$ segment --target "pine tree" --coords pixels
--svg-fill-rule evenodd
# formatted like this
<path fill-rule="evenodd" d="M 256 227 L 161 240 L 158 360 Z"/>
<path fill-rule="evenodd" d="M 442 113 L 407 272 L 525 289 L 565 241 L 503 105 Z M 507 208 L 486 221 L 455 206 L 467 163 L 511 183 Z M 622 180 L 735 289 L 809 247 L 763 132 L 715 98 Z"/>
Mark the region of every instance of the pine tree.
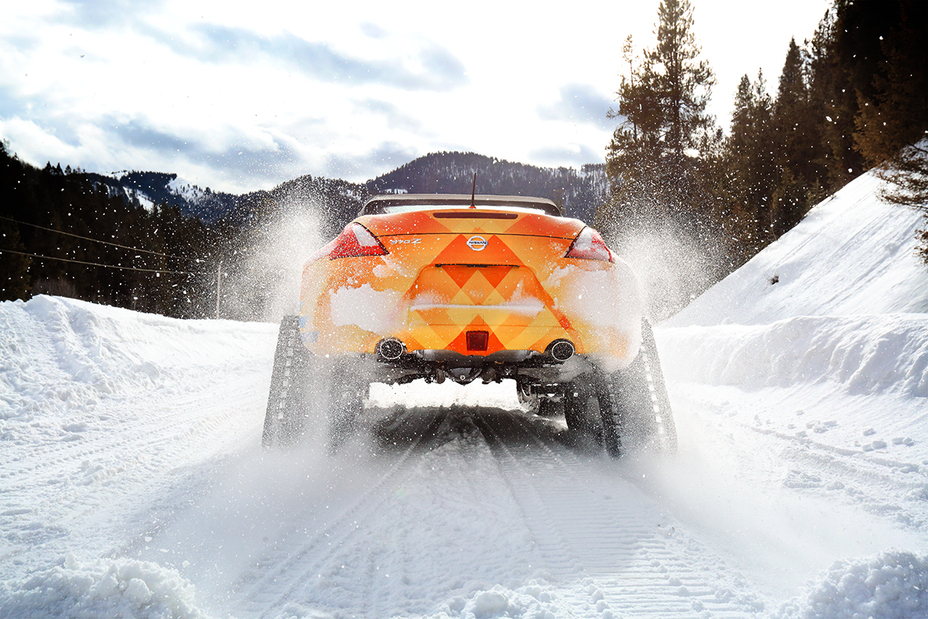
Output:
<path fill-rule="evenodd" d="M 24 255 L 25 249 L 20 240 L 17 225 L 5 219 L 0 219 L 0 301 L 14 300 L 23 298 L 28 294 L 30 287 L 29 276 L 30 258 Z"/>
<path fill-rule="evenodd" d="M 811 115 L 819 121 L 821 146 L 817 152 L 815 163 L 823 172 L 823 183 L 828 194 L 837 191 L 864 169 L 863 157 L 854 149 L 853 135 L 857 101 L 846 72 L 835 52 L 837 29 L 837 10 L 833 7 L 828 10 L 816 29 L 811 42 L 806 45 L 805 54 L 809 83 L 809 92 Z"/>
<path fill-rule="evenodd" d="M 737 91 L 729 136 L 725 143 L 725 174 L 727 195 L 740 244 L 739 253 L 742 260 L 748 259 L 769 242 L 772 197 L 776 184 L 776 171 L 771 155 L 774 150 L 774 142 L 772 130 L 772 103 L 760 70 L 753 85 L 746 74 L 742 77 Z"/>
<path fill-rule="evenodd" d="M 647 55 L 652 71 L 651 81 L 655 87 L 663 119 L 664 142 L 675 158 L 682 159 L 685 149 L 696 147 L 700 131 L 708 129 L 713 121 L 705 112 L 715 80 L 714 75 L 707 62 L 699 59 L 701 50 L 696 44 L 692 30 L 693 24 L 692 8 L 687 0 L 664 0 L 659 6 L 658 40 L 657 47 Z"/>
<path fill-rule="evenodd" d="M 870 94 L 858 93 L 860 110 L 855 120 L 856 129 L 854 139 L 857 148 L 871 166 L 881 166 L 880 175 L 890 185 L 882 194 L 890 201 L 928 210 L 928 130 L 928 54 L 925 50 L 925 42 L 928 38 L 928 3 L 908 1 L 899 3 L 899 21 L 881 37 L 881 50 L 885 59 L 878 63 Z"/>
<path fill-rule="evenodd" d="M 618 94 L 618 110 L 612 115 L 623 118 L 608 147 L 607 172 L 616 191 L 613 211 L 634 208 L 640 215 L 659 220 L 673 215 L 670 210 L 692 201 L 679 199 L 693 188 L 686 183 L 691 171 L 688 153 L 705 143 L 705 135 L 713 130 L 713 119 L 705 112 L 715 78 L 707 63 L 699 59 L 700 49 L 694 42 L 692 8 L 688 0 L 662 0 L 658 10 L 657 47 L 644 52 L 644 59 L 637 67 L 631 59 L 627 42 L 625 51 L 630 67 L 629 75 L 622 78 Z"/>
<path fill-rule="evenodd" d="M 30 286 L 29 277 L 30 258 L 21 254 L 27 251 L 21 241 L 17 224 L 10 220 L 20 216 L 14 206 L 19 202 L 18 192 L 22 192 L 22 183 L 24 172 L 22 164 L 9 153 L 7 141 L 0 140 L 0 300 L 12 300 L 23 298 L 28 294 Z"/>
<path fill-rule="evenodd" d="M 710 265 L 689 265 L 673 275 L 679 279 L 667 285 L 652 282 L 651 293 L 675 289 L 680 296 L 662 303 L 667 309 L 688 302 L 690 294 L 698 293 L 718 276 L 717 265 L 727 264 L 729 226 L 719 193 L 721 133 L 706 110 L 715 80 L 708 63 L 701 59 L 693 30 L 693 10 L 689 0 L 662 0 L 658 8 L 657 44 L 637 59 L 632 52 L 630 39 L 625 42 L 624 59 L 629 66 L 628 74 L 622 77 L 617 95 L 618 106 L 610 115 L 620 121 L 607 148 L 607 171 L 613 194 L 597 211 L 596 222 L 621 252 L 633 236 L 641 234 L 658 235 L 668 243 L 697 244 L 701 256 L 709 256 Z"/>
<path fill-rule="evenodd" d="M 853 137 L 855 146 L 869 167 L 876 167 L 885 184 L 880 194 L 888 201 L 925 210 L 928 223 L 928 97 L 928 54 L 924 48 L 928 36 L 928 4 L 921 0 L 897 0 L 893 2 L 873 3 L 836 0 L 838 24 L 835 53 L 848 75 L 857 107 Z M 928 263 L 928 232 L 920 232 L 921 257 Z"/>
<path fill-rule="evenodd" d="M 812 205 L 824 197 L 825 171 L 822 165 L 822 119 L 812 105 L 806 64 L 802 51 L 792 38 L 779 82 L 777 95 L 773 109 L 772 122 L 775 139 L 775 161 L 779 178 L 772 199 L 772 231 L 775 237 L 779 237 L 798 223 Z"/>

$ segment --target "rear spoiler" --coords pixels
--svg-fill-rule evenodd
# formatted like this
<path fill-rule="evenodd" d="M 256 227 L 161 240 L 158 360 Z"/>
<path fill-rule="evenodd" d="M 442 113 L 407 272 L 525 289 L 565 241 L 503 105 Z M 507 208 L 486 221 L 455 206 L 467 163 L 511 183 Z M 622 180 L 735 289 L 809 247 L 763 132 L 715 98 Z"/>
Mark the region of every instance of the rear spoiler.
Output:
<path fill-rule="evenodd" d="M 465 208 L 473 206 L 478 207 L 514 207 L 538 210 L 553 216 L 563 216 L 560 206 L 550 200 L 542 198 L 518 196 L 474 195 L 460 194 L 387 194 L 372 197 L 364 204 L 359 215 L 369 215 L 384 214 L 387 207 L 394 206 L 408 206 L 425 205 L 460 207 Z"/>

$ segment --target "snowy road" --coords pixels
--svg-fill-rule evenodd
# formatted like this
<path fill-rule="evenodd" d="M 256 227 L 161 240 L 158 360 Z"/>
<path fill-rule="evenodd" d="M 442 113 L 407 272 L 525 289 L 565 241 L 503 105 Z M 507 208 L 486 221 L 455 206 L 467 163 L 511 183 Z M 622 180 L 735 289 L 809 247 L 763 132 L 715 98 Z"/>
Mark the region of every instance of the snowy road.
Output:
<path fill-rule="evenodd" d="M 146 601 L 165 580 L 187 579 L 197 587 L 196 605 L 188 598 L 188 613 L 265 617 L 290 616 L 494 615 L 551 612 L 553 616 L 686 616 L 705 609 L 717 616 L 741 616 L 762 606 L 748 584 L 674 518 L 666 507 L 638 487 L 643 465 L 579 453 L 564 443 L 564 421 L 535 419 L 520 413 L 513 390 L 489 387 L 496 404 L 510 401 L 509 409 L 478 406 L 481 386 L 380 391 L 387 406 L 368 410 L 375 422 L 334 458 L 319 444 L 284 453 L 263 453 L 259 441 L 274 332 L 262 325 L 250 327 L 263 356 L 222 361 L 219 368 L 156 368 L 158 396 L 120 384 L 125 392 L 102 397 L 70 382 L 48 387 L 70 404 L 57 421 L 6 463 L 3 479 L 8 508 L 2 513 L 5 535 L 4 580 L 32 571 L 41 574 L 15 596 L 9 610 L 90 607 Z M 68 307 L 72 326 L 98 323 L 94 312 L 108 309 L 48 300 L 53 311 Z M 105 571 L 128 570 L 123 587 L 99 596 Z M 401 407 L 388 402 L 434 398 L 434 390 L 447 401 L 444 407 Z M 170 584 L 161 592 L 169 606 L 186 598 Z M 150 591 L 126 598 L 133 575 Z M 60 588 L 88 587 L 73 597 Z M 114 315 L 130 323 L 135 316 L 115 311 Z M 41 571 L 71 555 L 65 566 Z M 115 387 L 105 381 L 94 386 L 105 392 Z M 97 344 L 91 333 L 71 332 Z"/>
<path fill-rule="evenodd" d="M 30 303 L 4 305 L 5 344 L 0 529 L 0 616 L 85 616 L 386 617 L 392 616 L 517 617 L 695 617 L 798 616 L 804 587 L 837 559 L 881 556 L 881 566 L 896 559 L 889 549 L 926 550 L 926 464 L 900 456 L 924 457 L 924 446 L 901 442 L 880 450 L 843 449 L 815 439 L 840 433 L 813 396 L 788 390 L 747 390 L 670 381 L 681 442 L 676 459 L 634 456 L 618 461 L 579 451 L 565 442 L 563 420 L 531 418 L 520 411 L 511 385 L 378 386 L 372 392 L 366 430 L 334 456 L 313 441 L 294 451 L 267 454 L 259 446 L 276 329 L 275 325 L 177 321 L 44 296 Z M 804 401 L 803 424 L 827 430 L 792 431 L 775 411 Z M 662 347 L 684 346 L 687 334 L 669 331 Z M 854 402 L 823 392 L 820 400 L 851 408 Z M 923 562 L 906 573 L 925 578 Z M 909 399 L 879 405 L 918 406 Z"/>
<path fill-rule="evenodd" d="M 387 413 L 375 427 L 373 447 L 315 464 L 307 453 L 280 456 L 275 465 L 288 468 L 297 456 L 301 472 L 287 477 L 285 494 L 305 497 L 253 558 L 253 566 L 223 587 L 236 591 L 233 605 L 257 616 L 302 615 L 319 610 L 342 616 L 447 615 L 540 614 L 547 610 L 554 616 L 692 616 L 697 610 L 712 610 L 716 616 L 741 616 L 757 607 L 755 599 L 731 593 L 739 581 L 705 552 L 692 556 L 693 541 L 658 503 L 622 477 L 623 468 L 606 460 L 578 453 L 563 444 L 563 424 L 530 419 L 519 412 L 456 405 L 444 409 L 424 408 Z M 320 506 L 331 515 L 319 517 Z"/>

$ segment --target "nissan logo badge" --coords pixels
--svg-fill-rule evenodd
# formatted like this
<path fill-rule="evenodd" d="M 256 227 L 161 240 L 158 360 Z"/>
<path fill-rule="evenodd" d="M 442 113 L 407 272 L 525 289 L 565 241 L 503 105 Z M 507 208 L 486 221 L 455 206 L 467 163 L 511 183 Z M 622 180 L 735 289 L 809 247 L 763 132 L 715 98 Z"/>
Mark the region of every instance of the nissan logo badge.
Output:
<path fill-rule="evenodd" d="M 480 236 L 473 236 L 468 239 L 466 243 L 472 250 L 477 251 L 481 251 L 487 247 L 488 243 L 486 239 Z"/>

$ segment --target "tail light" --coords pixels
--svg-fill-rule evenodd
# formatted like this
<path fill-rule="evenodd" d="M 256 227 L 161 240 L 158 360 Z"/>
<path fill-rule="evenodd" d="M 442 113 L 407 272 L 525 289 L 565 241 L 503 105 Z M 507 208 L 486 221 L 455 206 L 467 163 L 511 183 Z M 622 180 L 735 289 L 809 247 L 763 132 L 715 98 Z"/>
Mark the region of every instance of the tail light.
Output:
<path fill-rule="evenodd" d="M 586 226 L 574 240 L 565 257 L 572 258 L 615 262 L 611 251 L 607 246 L 599 233 L 594 229 Z"/>
<path fill-rule="evenodd" d="M 379 256 L 388 254 L 386 249 L 374 235 L 363 226 L 357 223 L 350 223 L 337 238 L 325 246 L 310 259 L 316 259 L 327 256 L 331 259 L 367 256 Z"/>

